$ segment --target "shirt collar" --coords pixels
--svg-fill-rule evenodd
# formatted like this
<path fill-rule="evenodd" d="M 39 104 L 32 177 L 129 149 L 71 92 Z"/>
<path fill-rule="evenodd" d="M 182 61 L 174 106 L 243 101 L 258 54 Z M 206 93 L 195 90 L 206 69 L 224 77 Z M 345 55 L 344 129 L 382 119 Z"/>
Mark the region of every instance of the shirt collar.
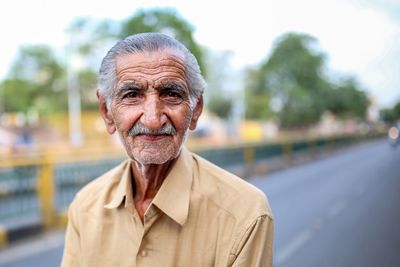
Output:
<path fill-rule="evenodd" d="M 113 175 L 110 180 L 111 184 L 110 187 L 115 187 L 114 185 L 116 185 L 116 187 L 114 191 L 113 192 L 112 190 L 110 195 L 109 200 L 104 207 L 108 209 L 113 209 L 119 207 L 126 196 L 128 189 L 131 185 L 131 165 L 130 160 L 126 160 L 125 162 L 120 165 L 120 171 Z"/>
<path fill-rule="evenodd" d="M 193 179 L 192 158 L 189 151 L 183 147 L 179 157 L 154 198 L 152 203 L 156 206 L 172 219 L 182 226 L 186 222 L 188 214 L 191 188 Z"/>
<path fill-rule="evenodd" d="M 184 146 L 175 164 L 161 186 L 152 202 L 156 206 L 168 216 L 182 226 L 186 222 L 188 214 L 190 198 L 190 193 L 193 179 L 192 158 L 190 153 Z M 121 165 L 122 173 L 119 172 L 111 178 L 113 184 L 118 183 L 117 187 L 110 195 L 110 199 L 104 207 L 108 209 L 113 209 L 119 207 L 124 200 L 126 205 L 126 201 L 128 192 L 132 193 L 130 189 L 131 187 L 131 163 L 129 159 Z"/>

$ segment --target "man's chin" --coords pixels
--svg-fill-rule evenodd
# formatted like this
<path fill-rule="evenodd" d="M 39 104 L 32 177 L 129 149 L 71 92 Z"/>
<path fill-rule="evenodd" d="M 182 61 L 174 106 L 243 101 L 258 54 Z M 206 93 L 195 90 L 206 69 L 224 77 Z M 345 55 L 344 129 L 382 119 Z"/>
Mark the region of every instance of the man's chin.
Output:
<path fill-rule="evenodd" d="M 177 154 L 176 151 L 168 151 L 168 150 L 161 152 L 159 148 L 146 148 L 138 153 L 133 153 L 131 156 L 132 159 L 136 161 L 142 165 L 159 165 L 164 164 L 176 158 Z"/>

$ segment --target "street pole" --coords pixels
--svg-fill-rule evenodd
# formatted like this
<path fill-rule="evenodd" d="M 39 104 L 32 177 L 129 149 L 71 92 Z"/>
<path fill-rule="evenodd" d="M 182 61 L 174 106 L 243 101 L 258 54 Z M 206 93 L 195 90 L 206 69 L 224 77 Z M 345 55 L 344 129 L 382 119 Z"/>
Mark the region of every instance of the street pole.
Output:
<path fill-rule="evenodd" d="M 74 58 L 72 58 L 68 70 L 68 100 L 69 122 L 69 133 L 70 143 L 74 146 L 78 146 L 82 145 L 83 141 L 81 125 L 81 102 L 80 91 L 79 78 L 77 70 L 79 66 L 75 66 Z"/>

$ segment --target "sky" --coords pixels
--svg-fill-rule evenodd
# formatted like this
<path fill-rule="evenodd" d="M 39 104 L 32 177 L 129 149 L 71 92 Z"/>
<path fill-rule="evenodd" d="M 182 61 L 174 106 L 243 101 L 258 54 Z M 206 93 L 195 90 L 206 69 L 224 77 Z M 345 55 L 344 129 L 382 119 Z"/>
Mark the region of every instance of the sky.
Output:
<path fill-rule="evenodd" d="M 195 28 L 194 36 L 196 41 L 207 48 L 217 52 L 230 51 L 232 67 L 239 70 L 249 66 L 255 66 L 269 55 L 276 39 L 288 32 L 306 33 L 318 39 L 319 49 L 327 55 L 327 66 L 333 76 L 346 76 L 351 75 L 357 78 L 361 85 L 372 97 L 379 107 L 389 107 L 400 99 L 400 0 L 301 0 L 248 0 L 244 1 L 210 0 L 197 1 L 179 0 L 118 0 L 114 1 L 76 0 L 63 1 L 55 0 L 14 0 L 0 2 L 0 33 L 2 33 L 0 59 L 0 79 L 5 77 L 19 46 L 27 44 L 48 44 L 59 50 L 64 48 L 67 41 L 65 30 L 75 17 L 90 17 L 96 19 L 110 18 L 116 20 L 124 20 L 141 8 L 164 7 L 173 8 Z"/>

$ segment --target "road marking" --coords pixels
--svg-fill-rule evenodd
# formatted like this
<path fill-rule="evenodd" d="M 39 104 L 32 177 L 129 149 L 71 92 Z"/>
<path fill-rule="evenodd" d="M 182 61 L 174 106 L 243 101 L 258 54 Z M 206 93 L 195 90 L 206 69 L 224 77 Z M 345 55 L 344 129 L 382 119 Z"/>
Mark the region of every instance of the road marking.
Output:
<path fill-rule="evenodd" d="M 277 253 L 274 259 L 274 265 L 277 266 L 282 264 L 286 261 L 298 250 L 311 238 L 312 234 L 310 230 L 308 230 L 302 232 L 298 235 L 286 246 L 281 250 L 277 252 Z"/>
<path fill-rule="evenodd" d="M 38 239 L 27 241 L 22 244 L 17 244 L 6 249 L 0 250 L 0 265 L 5 265 L 8 263 L 13 262 L 37 254 L 61 247 L 63 246 L 64 240 L 64 232 L 51 232 L 53 233 L 46 234 Z"/>

